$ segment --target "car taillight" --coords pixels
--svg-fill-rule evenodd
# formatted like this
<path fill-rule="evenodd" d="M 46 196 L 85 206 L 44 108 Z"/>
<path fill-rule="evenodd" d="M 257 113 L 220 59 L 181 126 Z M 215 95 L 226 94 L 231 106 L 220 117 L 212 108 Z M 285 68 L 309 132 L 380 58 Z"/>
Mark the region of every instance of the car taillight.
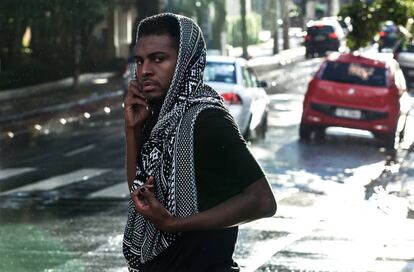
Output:
<path fill-rule="evenodd" d="M 337 39 L 337 35 L 334 31 L 333 33 L 331 33 L 327 36 L 331 39 Z"/>
<path fill-rule="evenodd" d="M 385 31 L 381 31 L 380 33 L 379 31 L 379 36 L 381 37 L 385 37 L 386 35 Z"/>
<path fill-rule="evenodd" d="M 313 38 L 309 35 L 306 35 L 305 37 L 305 41 L 309 41 Z"/>
<path fill-rule="evenodd" d="M 221 94 L 223 98 L 226 103 L 231 105 L 242 104 L 242 100 L 241 100 L 240 96 L 235 93 L 225 93 Z"/>

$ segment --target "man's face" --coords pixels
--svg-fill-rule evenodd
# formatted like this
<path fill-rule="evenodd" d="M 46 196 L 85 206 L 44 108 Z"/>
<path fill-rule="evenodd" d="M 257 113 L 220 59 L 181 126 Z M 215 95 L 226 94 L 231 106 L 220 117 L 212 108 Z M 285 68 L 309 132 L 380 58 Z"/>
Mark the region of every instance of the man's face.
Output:
<path fill-rule="evenodd" d="M 162 102 L 170 86 L 174 73 L 177 61 L 178 51 L 176 47 L 174 39 L 169 34 L 163 34 L 161 35 L 148 35 L 140 37 L 136 46 L 135 51 L 136 55 L 137 73 L 138 82 L 142 91 L 150 103 L 156 104 Z"/>

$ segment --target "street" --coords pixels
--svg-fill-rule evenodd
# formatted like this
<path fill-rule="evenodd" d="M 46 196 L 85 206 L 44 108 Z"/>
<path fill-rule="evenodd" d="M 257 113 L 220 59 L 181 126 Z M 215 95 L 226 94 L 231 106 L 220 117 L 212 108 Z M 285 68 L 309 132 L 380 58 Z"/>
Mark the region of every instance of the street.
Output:
<path fill-rule="evenodd" d="M 278 210 L 275 216 L 241 225 L 235 257 L 243 272 L 254 271 L 414 271 L 414 221 L 407 217 L 407 206 L 403 199 L 380 191 L 368 194 L 375 184 L 371 182 L 380 176 L 386 166 L 395 167 L 411 145 L 414 138 L 406 137 L 395 153 L 383 148 L 370 133 L 348 129 L 328 128 L 325 138 L 308 142 L 299 141 L 298 132 L 304 92 L 311 77 L 321 63 L 321 58 L 288 63 L 276 70 L 260 71 L 259 77 L 268 81 L 270 86 L 268 93 L 271 100 L 268 131 L 265 140 L 249 142 L 249 147 L 267 174 L 278 203 Z M 93 112 L 82 108 L 53 115 L 45 115 L 20 122 L 18 126 L 7 124 L 11 134 L 3 133 L 0 142 L 0 271 L 14 272 L 37 271 L 127 271 L 122 254 L 122 242 L 123 228 L 126 222 L 128 196 L 124 166 L 125 154 L 123 132 L 122 97 L 119 93 L 99 102 Z M 412 136 L 413 116 L 408 116 L 406 134 Z"/>

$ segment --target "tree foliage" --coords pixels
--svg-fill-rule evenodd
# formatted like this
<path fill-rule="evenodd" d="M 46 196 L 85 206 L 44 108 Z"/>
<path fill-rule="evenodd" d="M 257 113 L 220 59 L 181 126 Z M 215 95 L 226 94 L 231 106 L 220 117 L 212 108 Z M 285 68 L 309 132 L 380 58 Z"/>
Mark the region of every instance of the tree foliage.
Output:
<path fill-rule="evenodd" d="M 356 50 L 367 45 L 369 42 L 373 41 L 374 37 L 380 30 L 382 23 L 389 20 L 395 22 L 396 24 L 405 26 L 408 19 L 414 17 L 414 2 L 411 0 L 374 0 L 369 2 L 361 0 L 355 0 L 352 4 L 344 6 L 338 14 L 342 17 L 350 17 L 353 28 L 353 31 L 348 35 L 347 42 L 351 50 Z"/>
<path fill-rule="evenodd" d="M 2 67 L 2 76 L 8 72 L 20 75 L 17 77 L 6 77 L 10 80 L 14 80 L 16 85 L 23 81 L 41 81 L 41 77 L 59 77 L 70 74 L 75 69 L 76 57 L 81 57 L 80 62 L 84 61 L 85 52 L 90 44 L 93 29 L 96 24 L 102 20 L 114 1 L 110 0 L 90 0 L 86 1 L 80 0 L 0 0 L 0 24 L 1 28 L 0 45 L 0 55 Z M 31 39 L 27 49 L 23 46 L 22 39 L 25 32 L 29 27 L 31 31 Z M 77 51 L 81 52 L 75 56 Z"/>
<path fill-rule="evenodd" d="M 196 1 L 190 0 L 178 0 L 176 5 L 170 7 L 169 11 L 187 16 L 195 19 L 200 26 L 202 28 L 206 38 L 207 47 L 210 49 L 220 49 L 221 43 L 220 45 L 222 31 L 226 29 L 226 19 L 225 0 L 200 0 Z M 212 7 L 212 11 L 210 14 L 210 7 Z M 210 25 L 206 23 L 212 23 Z"/>

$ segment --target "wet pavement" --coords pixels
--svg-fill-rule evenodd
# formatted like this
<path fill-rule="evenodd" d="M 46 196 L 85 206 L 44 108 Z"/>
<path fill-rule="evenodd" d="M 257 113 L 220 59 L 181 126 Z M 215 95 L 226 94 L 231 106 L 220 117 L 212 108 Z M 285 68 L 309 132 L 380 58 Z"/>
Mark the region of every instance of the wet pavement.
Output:
<path fill-rule="evenodd" d="M 244 271 L 414 271 L 412 249 L 414 241 L 410 208 L 413 191 L 414 158 L 412 147 L 413 133 L 408 131 L 407 138 L 394 153 L 387 154 L 369 138 L 332 133 L 327 136 L 326 142 L 313 142 L 306 145 L 297 141 L 297 124 L 303 95 L 294 91 L 302 90 L 307 78 L 279 69 L 260 76 L 275 82 L 271 87 L 272 113 L 269 121 L 270 129 L 265 141 L 251 144 L 252 151 L 266 171 L 278 200 L 279 208 L 276 216 L 242 225 L 235 256 Z M 77 92 L 56 89 L 42 92 L 48 99 L 38 99 L 35 104 L 29 96 L 18 100 L 0 100 L 1 108 L 7 106 L 0 118 L 15 118 L 13 124 L 5 128 L 9 121 L 0 124 L 1 130 L 2 168 L 10 166 L 17 162 L 27 167 L 26 181 L 46 179 L 63 171 L 72 171 L 81 166 L 106 175 L 89 176 L 77 183 L 45 191 L 20 191 L 0 196 L 0 255 L 0 271 L 126 271 L 122 254 L 120 250 L 127 202 L 125 197 L 94 198 L 90 195 L 99 189 L 124 183 L 123 155 L 120 77 L 95 75 L 102 84 L 86 83 L 90 86 Z M 23 137 L 29 127 L 40 125 L 43 134 L 45 121 L 61 123 L 63 117 L 69 123 L 60 132 L 46 137 Z M 321 60 L 316 59 L 303 62 L 289 68 L 309 75 Z M 20 182 L 21 177 L 3 179 L 0 174 L 0 181 Z M 18 118 L 25 112 L 31 112 L 30 117 Z M 84 118 L 73 122 L 69 118 Z M 72 101 L 86 101 L 80 105 Z M 105 112 L 106 107 L 110 108 L 111 114 Z M 15 135 L 11 139 L 9 131 Z M 23 157 L 32 154 L 30 158 Z"/>
<path fill-rule="evenodd" d="M 16 135 L 22 133 L 28 132 L 28 129 L 36 129 L 38 123 L 48 120 L 60 120 L 70 113 L 74 115 L 81 113 L 90 113 L 105 110 L 104 107 L 113 105 L 119 107 L 122 102 L 123 91 L 121 87 L 122 81 L 122 77 L 115 73 L 100 73 L 96 74 L 86 74 L 81 77 L 80 85 L 78 89 L 73 89 L 70 78 L 50 83 L 11 90 L 4 90 L 0 91 L 0 139 Z"/>

